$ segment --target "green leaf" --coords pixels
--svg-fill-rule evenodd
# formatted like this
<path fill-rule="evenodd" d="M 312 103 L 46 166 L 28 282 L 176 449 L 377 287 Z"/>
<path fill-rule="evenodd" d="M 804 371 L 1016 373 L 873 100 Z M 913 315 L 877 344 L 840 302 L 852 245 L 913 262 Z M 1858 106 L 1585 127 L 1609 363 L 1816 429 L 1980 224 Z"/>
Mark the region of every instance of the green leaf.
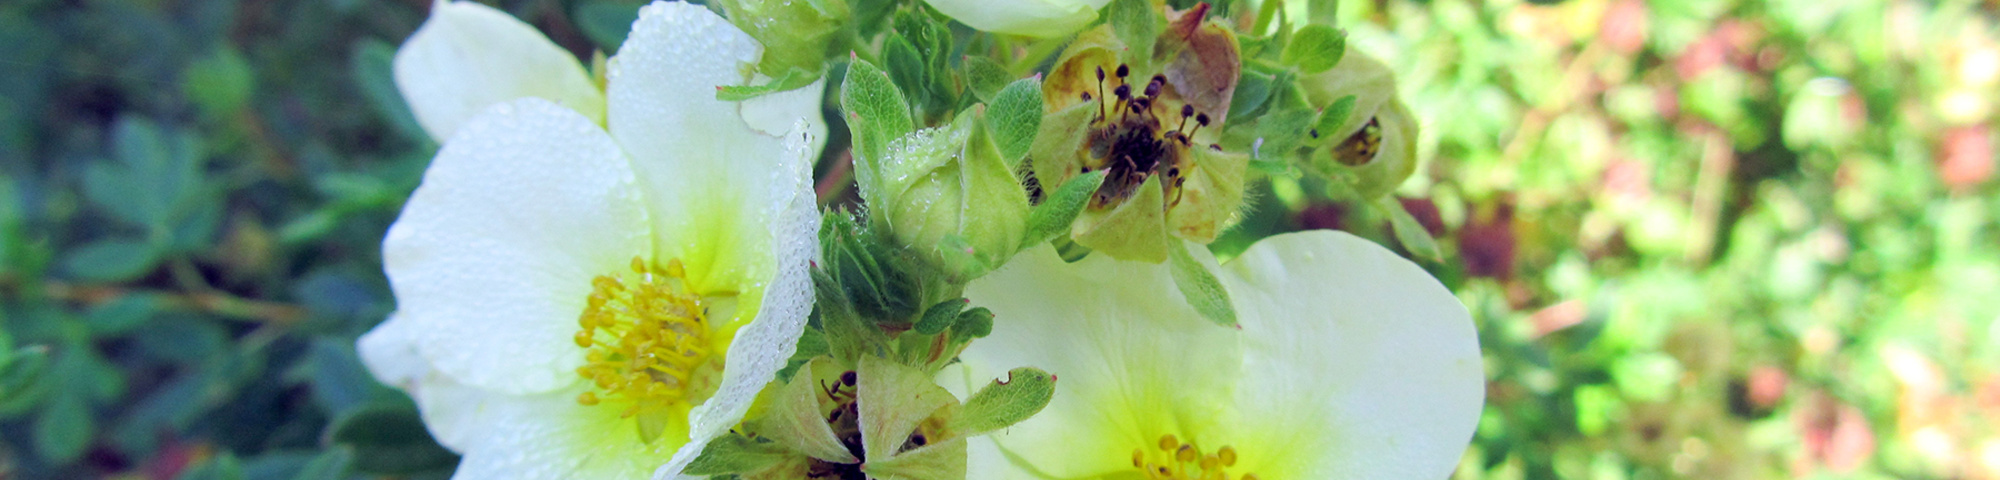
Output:
<path fill-rule="evenodd" d="M 706 476 L 754 473 L 768 469 L 788 459 L 793 454 L 774 443 L 757 441 L 732 432 L 716 439 L 705 446 L 701 454 L 688 464 L 683 474 L 693 476 Z"/>
<path fill-rule="evenodd" d="M 1378 198 L 1374 205 L 1388 216 L 1395 238 L 1411 253 L 1423 259 L 1435 262 L 1442 261 L 1442 254 L 1435 240 L 1416 218 L 1409 213 L 1394 196 L 1390 195 Z"/>
<path fill-rule="evenodd" d="M 1187 251 L 1188 243 L 1169 247 L 1171 273 L 1176 285 L 1192 307 L 1205 318 L 1225 327 L 1238 328 L 1236 314 L 1227 291 L 1218 278 Z"/>
<path fill-rule="evenodd" d="M 174 479 L 179 480 L 241 480 L 245 478 L 242 466 L 233 453 L 225 451 L 192 468 L 183 471 Z"/>
<path fill-rule="evenodd" d="M 1118 38 L 1129 49 L 1125 56 L 1129 60 L 1137 63 L 1131 67 L 1141 71 L 1150 71 L 1154 47 L 1164 28 L 1165 20 L 1150 0 L 1114 0 L 1107 8 L 1108 20 Z"/>
<path fill-rule="evenodd" d="M 913 106 L 923 109 L 931 101 L 934 92 L 930 91 L 928 74 L 923 54 L 919 52 L 917 46 L 900 34 L 892 33 L 885 41 L 882 47 L 881 56 L 884 68 Z"/>
<path fill-rule="evenodd" d="M 346 478 L 346 473 L 352 460 L 353 454 L 347 449 L 329 449 L 313 458 L 301 468 L 292 480 L 341 480 Z"/>
<path fill-rule="evenodd" d="M 352 57 L 350 68 L 355 82 L 362 95 L 374 108 L 379 118 L 386 121 L 405 138 L 423 145 L 435 146 L 435 142 L 416 120 L 401 95 L 393 80 L 393 60 L 397 48 L 377 39 L 369 38 L 360 40 Z"/>
<path fill-rule="evenodd" d="M 937 303 L 926 310 L 921 320 L 916 323 L 914 328 L 916 332 L 926 335 L 934 335 L 942 332 L 953 325 L 961 311 L 966 307 L 968 300 L 961 298 L 956 298 Z"/>
<path fill-rule="evenodd" d="M 247 61 L 232 47 L 223 44 L 204 57 L 188 64 L 182 74 L 182 89 L 186 96 L 204 113 L 213 117 L 220 117 L 241 109 L 250 98 L 254 89 L 255 76 Z"/>
<path fill-rule="evenodd" d="M 1255 119 L 1274 89 L 1275 77 L 1271 75 L 1246 70 L 1240 74 L 1239 80 L 1232 94 L 1229 112 L 1229 117 L 1232 122 L 1239 121 L 1245 121 Z"/>
<path fill-rule="evenodd" d="M 44 458 L 60 463 L 67 463 L 79 457 L 83 451 L 93 440 L 95 427 L 93 417 L 84 401 L 77 395 L 58 395 L 47 402 L 39 417 L 35 419 L 34 434 L 36 449 Z"/>
<path fill-rule="evenodd" d="M 1296 67 L 1303 73 L 1312 74 L 1326 71 L 1334 67 L 1345 53 L 1346 33 L 1326 25 L 1312 24 L 1300 29 L 1286 46 L 1280 59 L 1283 63 Z"/>
<path fill-rule="evenodd" d="M 1315 145 L 1320 145 L 1345 140 L 1333 138 L 1333 134 L 1339 130 L 1353 114 L 1358 99 L 1357 95 L 1347 95 L 1336 100 L 1321 111 L 1320 115 L 1309 134 L 1311 138 L 1310 142 Z"/>
<path fill-rule="evenodd" d="M 576 8 L 574 21 L 586 36 L 602 50 L 608 53 L 615 53 L 624 42 L 631 28 L 638 18 L 642 4 L 617 1 L 598 0 L 582 4 Z"/>
<path fill-rule="evenodd" d="M 111 239 L 89 243 L 70 252 L 63 262 L 66 270 L 80 278 L 93 281 L 116 282 L 129 280 L 151 271 L 160 260 L 161 249 L 155 244 L 141 240 Z"/>
<path fill-rule="evenodd" d="M 1021 367 L 1010 371 L 1006 381 L 996 380 L 967 399 L 955 418 L 951 420 L 949 429 L 967 436 L 976 435 L 1004 428 L 1029 418 L 1043 409 L 1053 397 L 1057 377 L 1044 371 L 1031 367 Z"/>
<path fill-rule="evenodd" d="M 865 201 L 872 205 L 882 201 L 882 179 L 872 178 L 876 163 L 880 163 L 890 142 L 914 130 L 914 122 L 904 96 L 887 74 L 867 61 L 855 58 L 851 62 L 840 93 L 840 102 L 852 135 L 856 179 Z"/>
<path fill-rule="evenodd" d="M 437 444 L 430 436 L 417 412 L 405 405 L 378 404 L 357 408 L 332 423 L 329 438 L 333 443 L 349 447 L 354 451 L 353 467 L 358 473 L 391 475 L 410 474 L 453 467 L 457 461 L 457 456 Z"/>
<path fill-rule="evenodd" d="M 1043 113 L 1043 105 L 1041 95 L 1041 82 L 1037 77 L 1014 81 L 997 94 L 988 112 L 988 117 L 993 133 L 994 140 L 1002 156 L 1010 168 L 1018 165 L 1030 150 L 1040 126 Z"/>
<path fill-rule="evenodd" d="M 121 296 L 109 302 L 97 305 L 91 309 L 86 318 L 93 335 L 99 337 L 111 336 L 121 334 L 151 319 L 164 303 L 158 294 L 146 293 L 134 293 Z"/>
<path fill-rule="evenodd" d="M 1041 203 L 1030 212 L 1028 231 L 1021 248 L 1026 249 L 1068 234 L 1072 223 L 1084 208 L 1105 179 L 1106 170 L 1099 170 L 1073 178 L 1054 191 L 1047 194 Z"/>
<path fill-rule="evenodd" d="M 968 56 L 963 59 L 964 78 L 970 91 L 982 102 L 990 104 L 994 103 L 996 96 L 1014 80 L 1012 76 L 1003 65 L 985 56 Z"/>

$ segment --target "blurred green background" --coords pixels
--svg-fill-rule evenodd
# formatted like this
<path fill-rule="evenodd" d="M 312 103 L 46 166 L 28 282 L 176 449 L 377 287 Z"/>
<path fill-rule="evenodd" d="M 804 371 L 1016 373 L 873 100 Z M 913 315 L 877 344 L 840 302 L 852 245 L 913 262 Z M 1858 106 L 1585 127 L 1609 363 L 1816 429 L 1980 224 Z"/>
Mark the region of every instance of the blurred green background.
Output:
<path fill-rule="evenodd" d="M 1423 125 L 1421 172 L 1398 193 L 1444 246 L 1445 261 L 1424 264 L 1462 296 L 1480 325 L 1490 379 L 1487 411 L 1457 476 L 1467 479 L 1846 478 L 2000 479 L 2000 191 L 1993 180 L 2000 83 L 2000 2 L 1859 0 L 1346 1 L 1340 14 L 1354 47 L 1388 61 Z M 11 0 L 0 8 L 0 345 L 0 478 L 443 478 L 457 459 L 431 442 L 402 394 L 376 384 L 359 365 L 352 342 L 394 307 L 380 268 L 379 241 L 436 148 L 408 114 L 389 77 L 393 48 L 422 21 L 430 0 Z M 1263 234 L 1302 228 L 1343 228 L 1395 245 L 1382 220 L 1362 208 L 1316 200 L 1294 181 L 1255 185 L 1258 206 L 1243 227 L 1215 247 L 1224 254 Z M 497 1 L 580 55 L 617 46 L 637 1 Z"/>

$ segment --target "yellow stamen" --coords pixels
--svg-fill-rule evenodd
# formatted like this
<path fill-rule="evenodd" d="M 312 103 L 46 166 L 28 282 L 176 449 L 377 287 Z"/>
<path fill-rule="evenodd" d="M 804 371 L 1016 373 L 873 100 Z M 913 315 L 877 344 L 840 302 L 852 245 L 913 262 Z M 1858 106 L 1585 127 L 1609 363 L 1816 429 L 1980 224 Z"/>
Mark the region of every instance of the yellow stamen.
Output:
<path fill-rule="evenodd" d="M 686 270 L 676 258 L 662 268 L 653 267 L 637 256 L 630 264 L 631 274 L 622 277 L 600 276 L 592 280 L 593 289 L 578 320 L 580 329 L 573 338 L 578 346 L 586 349 L 586 364 L 576 370 L 579 376 L 589 380 L 598 391 L 581 394 L 577 402 L 588 406 L 611 401 L 626 406 L 623 415 L 628 417 L 672 405 L 705 387 L 699 372 L 710 357 L 706 314 L 701 298 L 689 292 L 683 280 Z"/>
<path fill-rule="evenodd" d="M 1226 471 L 1238 462 L 1237 450 L 1230 446 L 1223 446 L 1212 454 L 1205 454 L 1201 448 L 1191 442 L 1183 443 L 1173 435 L 1162 435 L 1156 443 L 1160 453 L 1149 455 L 1144 448 L 1134 449 L 1132 461 L 1134 467 L 1142 472 L 1142 477 L 1151 480 L 1230 480 L 1234 478 Z M 1247 474 L 1235 480 L 1253 480 L 1257 478 L 1254 474 Z"/>

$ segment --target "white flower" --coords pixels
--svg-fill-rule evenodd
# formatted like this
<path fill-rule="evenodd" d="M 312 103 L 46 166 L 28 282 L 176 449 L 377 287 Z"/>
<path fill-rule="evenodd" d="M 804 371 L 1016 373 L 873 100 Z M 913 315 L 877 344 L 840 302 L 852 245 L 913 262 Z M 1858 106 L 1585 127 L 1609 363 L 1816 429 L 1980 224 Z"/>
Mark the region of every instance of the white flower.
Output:
<path fill-rule="evenodd" d="M 471 1 L 455 2 L 435 0 L 429 19 L 419 27 L 398 51 L 393 63 L 394 80 L 421 126 L 440 142 L 450 138 L 460 126 L 492 105 L 524 97 L 544 98 L 576 111 L 595 123 L 603 122 L 605 98 L 579 60 L 528 25 L 499 10 Z"/>
<path fill-rule="evenodd" d="M 1191 252 L 1223 282 L 1237 308 L 1241 331 L 1216 326 L 1189 308 L 1170 279 L 1169 266 L 1092 256 L 1068 265 L 1046 247 L 1022 254 L 1006 267 L 970 285 L 966 296 L 995 312 L 993 333 L 962 352 L 963 368 L 942 373 L 940 383 L 963 393 L 1017 366 L 1039 366 L 1062 379 L 1050 404 L 1035 417 L 972 444 L 967 471 L 976 479 L 1083 478 L 1210 479 L 1443 479 L 1453 471 L 1473 431 L 1483 403 L 1483 376 L 1474 324 L 1455 297 L 1417 266 L 1370 242 L 1339 232 L 1315 231 L 1269 237 L 1223 267 L 1198 246 Z"/>
<path fill-rule="evenodd" d="M 625 479 L 674 475 L 711 440 L 739 422 L 757 393 L 792 354 L 813 299 L 807 270 L 815 255 L 818 218 L 809 179 L 814 150 L 807 120 L 818 119 L 819 92 L 767 96 L 755 105 L 716 100 L 716 86 L 744 84 L 762 49 L 753 39 L 701 6 L 659 2 L 644 8 L 629 38 L 610 65 L 603 126 L 574 106 L 532 97 L 502 101 L 455 128 L 383 243 L 386 270 L 399 305 L 392 318 L 360 339 L 362 358 L 377 377 L 412 394 L 437 440 L 463 456 L 455 479 Z M 782 137 L 762 133 L 789 121 Z"/>
<path fill-rule="evenodd" d="M 1041 37 L 1056 37 L 1070 34 L 1082 29 L 1096 19 L 1097 13 L 1111 0 L 924 0 L 930 5 L 946 15 L 976 29 L 993 32 Z"/>

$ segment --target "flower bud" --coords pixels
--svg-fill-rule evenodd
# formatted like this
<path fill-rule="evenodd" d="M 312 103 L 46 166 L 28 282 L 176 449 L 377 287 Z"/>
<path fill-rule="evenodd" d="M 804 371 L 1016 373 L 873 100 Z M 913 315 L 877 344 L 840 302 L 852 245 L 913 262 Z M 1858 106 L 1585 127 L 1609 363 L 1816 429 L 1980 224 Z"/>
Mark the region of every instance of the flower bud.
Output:
<path fill-rule="evenodd" d="M 780 76 L 785 72 L 796 69 L 808 72 L 819 72 L 827 56 L 829 38 L 849 20 L 851 13 L 846 0 L 727 0 L 720 2 L 730 20 L 764 46 L 763 56 L 758 66 L 760 72 L 772 76 Z"/>
<path fill-rule="evenodd" d="M 1415 172 L 1417 123 L 1408 108 L 1397 98 L 1393 73 L 1382 63 L 1363 54 L 1349 51 L 1333 69 L 1300 79 L 1300 84 L 1312 106 L 1323 109 L 1348 96 L 1355 96 L 1353 112 L 1338 127 L 1317 129 L 1315 135 L 1329 140 L 1324 146 L 1312 152 L 1305 166 L 1318 174 L 1345 180 L 1361 197 L 1372 199 L 1388 194 Z"/>
<path fill-rule="evenodd" d="M 875 179 L 881 196 L 872 207 L 899 245 L 912 249 L 956 279 L 968 281 L 1005 262 L 1017 250 L 1026 229 L 1029 208 L 1026 191 L 998 151 L 985 124 L 982 110 L 968 111 L 949 125 L 916 131 L 890 142 L 880 162 L 870 162 L 877 171 L 860 177 Z"/>

